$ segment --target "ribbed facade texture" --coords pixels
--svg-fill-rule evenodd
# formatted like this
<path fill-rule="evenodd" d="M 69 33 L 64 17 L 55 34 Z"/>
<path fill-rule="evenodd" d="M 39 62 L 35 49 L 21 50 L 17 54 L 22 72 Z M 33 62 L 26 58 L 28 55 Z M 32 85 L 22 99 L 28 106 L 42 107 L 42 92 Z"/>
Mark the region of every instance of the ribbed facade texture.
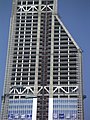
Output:
<path fill-rule="evenodd" d="M 68 31 L 65 27 L 62 22 L 58 16 L 57 9 L 57 0 L 13 0 L 13 4 L 12 11 L 10 31 L 8 47 L 7 63 L 6 70 L 4 89 L 4 93 L 2 99 L 2 107 L 1 120 L 84 120 L 83 115 L 83 99 L 82 76 L 82 52 Z"/>

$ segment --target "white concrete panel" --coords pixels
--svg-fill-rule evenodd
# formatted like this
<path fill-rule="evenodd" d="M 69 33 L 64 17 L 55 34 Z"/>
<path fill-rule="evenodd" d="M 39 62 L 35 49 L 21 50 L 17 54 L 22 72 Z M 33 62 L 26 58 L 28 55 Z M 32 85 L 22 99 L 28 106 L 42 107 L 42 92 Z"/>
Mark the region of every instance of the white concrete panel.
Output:
<path fill-rule="evenodd" d="M 53 98 L 49 98 L 49 111 L 48 120 L 53 120 Z"/>
<path fill-rule="evenodd" d="M 37 98 L 33 98 L 33 105 L 32 116 L 32 120 L 36 120 L 37 112 Z"/>

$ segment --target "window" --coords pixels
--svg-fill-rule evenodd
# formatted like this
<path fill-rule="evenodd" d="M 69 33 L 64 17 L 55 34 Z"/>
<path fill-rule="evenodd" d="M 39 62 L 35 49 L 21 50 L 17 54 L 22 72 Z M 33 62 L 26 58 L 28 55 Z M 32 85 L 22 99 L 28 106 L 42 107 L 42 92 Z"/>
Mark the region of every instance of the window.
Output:
<path fill-rule="evenodd" d="M 23 1 L 23 5 L 26 5 L 26 1 Z"/>
<path fill-rule="evenodd" d="M 17 4 L 20 5 L 21 5 L 21 4 L 20 0 Z"/>
<path fill-rule="evenodd" d="M 33 4 L 33 1 L 28 1 L 28 5 L 29 5 Z"/>

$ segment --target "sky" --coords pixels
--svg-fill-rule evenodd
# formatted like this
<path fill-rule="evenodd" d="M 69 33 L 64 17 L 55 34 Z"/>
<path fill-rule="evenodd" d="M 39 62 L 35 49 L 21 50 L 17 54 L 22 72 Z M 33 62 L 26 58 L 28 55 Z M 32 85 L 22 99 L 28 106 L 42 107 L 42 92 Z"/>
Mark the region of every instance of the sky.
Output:
<path fill-rule="evenodd" d="M 83 86 L 83 90 L 84 94 L 88 97 L 84 100 L 85 116 L 85 120 L 90 120 L 90 52 L 89 54 L 90 50 L 90 0 L 57 0 L 59 1 L 58 5 L 58 9 L 59 15 L 64 24 L 71 34 L 75 40 L 82 50 L 83 52 Z M 9 32 L 10 20 L 11 12 L 12 0 L 0 0 L 0 98 L 2 95 L 3 91 L 3 87 L 5 72 L 6 60 L 7 50 L 8 42 Z M 0 107 L 1 105 L 1 99 L 0 101 Z"/>

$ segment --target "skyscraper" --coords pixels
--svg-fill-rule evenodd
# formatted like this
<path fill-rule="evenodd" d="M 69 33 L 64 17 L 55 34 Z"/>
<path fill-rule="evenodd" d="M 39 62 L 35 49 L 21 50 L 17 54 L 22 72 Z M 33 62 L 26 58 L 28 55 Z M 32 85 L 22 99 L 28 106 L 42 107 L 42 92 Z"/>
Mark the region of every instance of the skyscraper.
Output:
<path fill-rule="evenodd" d="M 82 52 L 81 50 L 68 31 L 65 27 L 62 22 L 58 16 L 57 9 L 57 4 L 58 0 L 13 0 L 12 14 L 11 19 L 9 41 L 8 46 L 8 50 L 6 70 L 4 89 L 4 93 L 2 97 L 2 107 L 1 120 L 84 120 L 83 115 L 83 99 L 82 76 Z"/>

